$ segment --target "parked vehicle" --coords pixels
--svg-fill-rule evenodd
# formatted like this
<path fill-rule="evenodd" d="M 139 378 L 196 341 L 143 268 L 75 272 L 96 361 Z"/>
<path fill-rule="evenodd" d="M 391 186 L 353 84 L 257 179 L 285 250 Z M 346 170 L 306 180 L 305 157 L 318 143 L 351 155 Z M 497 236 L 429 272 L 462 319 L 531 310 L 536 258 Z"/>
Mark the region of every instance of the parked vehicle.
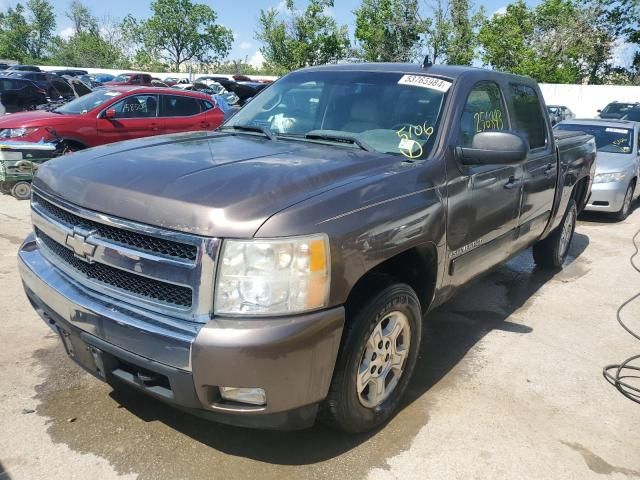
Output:
<path fill-rule="evenodd" d="M 554 126 L 562 121 L 570 119 L 575 118 L 575 116 L 569 108 L 565 106 L 552 105 L 548 105 L 547 109 L 552 126 Z"/>
<path fill-rule="evenodd" d="M 168 88 L 169 86 L 161 80 L 158 78 L 153 77 L 151 80 L 151 84 L 155 87 L 159 87 Z"/>
<path fill-rule="evenodd" d="M 174 77 L 168 77 L 164 79 L 164 83 L 171 87 L 180 84 L 187 84 L 191 83 L 188 79 L 184 78 Z"/>
<path fill-rule="evenodd" d="M 0 63 L 0 70 L 6 70 L 8 69 L 10 65 L 6 63 Z"/>
<path fill-rule="evenodd" d="M 23 78 L 31 81 L 46 92 L 47 97 L 53 101 L 69 101 L 77 96 L 73 87 L 78 85 L 74 82 L 76 78 L 67 76 L 63 77 L 46 73 L 30 72 L 16 72 L 10 75 L 14 78 Z M 80 96 L 87 93 L 91 90 L 86 88 L 80 90 Z"/>
<path fill-rule="evenodd" d="M 561 268 L 569 250 L 577 215 L 588 199 L 596 152 L 594 137 L 574 132 L 552 132 L 540 90 L 532 79 L 473 68 L 398 64 L 351 64 L 309 68 L 288 74 L 245 106 L 218 131 L 133 141 L 62 157 L 41 167 L 33 182 L 32 216 L 35 229 L 20 248 L 20 269 L 27 296 L 49 326 L 58 332 L 70 357 L 97 377 L 114 384 L 121 381 L 158 398 L 220 421 L 263 428 L 301 428 L 312 424 L 320 407 L 326 420 L 350 432 L 370 430 L 384 423 L 397 409 L 415 366 L 421 339 L 422 317 L 474 278 L 532 244 L 537 265 Z"/>
<path fill-rule="evenodd" d="M 29 80 L 13 77 L 0 77 L 0 100 L 4 106 L 7 113 L 11 113 L 34 109 L 38 105 L 46 104 L 47 100 L 46 91 L 34 83 Z"/>
<path fill-rule="evenodd" d="M 21 65 L 15 64 L 17 65 L 12 65 L 7 68 L 7 72 L 22 71 L 40 72 L 42 71 L 38 66 L 28 65 Z"/>
<path fill-rule="evenodd" d="M 41 164 L 59 154 L 57 144 L 51 143 L 15 142 L 7 141 L 5 142 L 0 142 L 0 192 L 13 195 L 17 200 L 29 200 L 31 193 L 31 188 L 30 184 L 35 173 Z"/>
<path fill-rule="evenodd" d="M 598 117 L 604 119 L 619 119 L 625 115 L 629 111 L 639 105 L 638 103 L 633 103 L 613 102 L 604 107 L 602 110 L 598 110 Z"/>
<path fill-rule="evenodd" d="M 572 120 L 556 125 L 556 131 L 579 131 L 594 136 L 596 142 L 598 154 L 596 169 L 591 196 L 585 210 L 610 213 L 613 217 L 620 221 L 625 220 L 630 213 L 632 201 L 640 194 L 640 189 L 636 188 L 640 171 L 640 153 L 639 149 L 640 135 L 640 124 L 625 120 Z"/>
<path fill-rule="evenodd" d="M 95 74 L 91 74 L 89 75 L 91 79 L 102 84 L 111 81 L 115 78 L 115 76 L 110 74 L 104 73 L 99 73 Z"/>
<path fill-rule="evenodd" d="M 638 105 L 629 110 L 619 119 L 624 120 L 625 120 L 637 122 L 640 122 L 640 105 Z"/>
<path fill-rule="evenodd" d="M 194 92 L 171 91 L 154 87 L 139 87 L 118 86 L 109 88 L 103 88 L 70 102 L 52 111 L 25 112 L 0 118 L 0 138 L 10 138 L 34 142 L 51 140 L 51 130 L 61 139 L 68 150 L 77 150 L 118 141 L 168 133 L 216 129 L 222 122 L 223 114 L 215 106 L 211 99 L 205 95 Z"/>
<path fill-rule="evenodd" d="M 91 89 L 96 88 L 103 86 L 104 85 L 100 82 L 96 80 L 90 75 L 81 75 L 76 77 L 78 79 L 84 83 L 85 85 Z"/>
<path fill-rule="evenodd" d="M 88 72 L 86 70 L 76 69 L 64 69 L 62 70 L 53 70 L 48 72 L 48 73 L 60 76 L 60 77 L 64 76 L 79 77 L 84 75 L 88 75 Z"/>
<path fill-rule="evenodd" d="M 104 82 L 104 86 L 130 85 L 143 86 L 151 86 L 151 75 L 142 73 L 126 73 L 116 76 L 112 81 Z"/>

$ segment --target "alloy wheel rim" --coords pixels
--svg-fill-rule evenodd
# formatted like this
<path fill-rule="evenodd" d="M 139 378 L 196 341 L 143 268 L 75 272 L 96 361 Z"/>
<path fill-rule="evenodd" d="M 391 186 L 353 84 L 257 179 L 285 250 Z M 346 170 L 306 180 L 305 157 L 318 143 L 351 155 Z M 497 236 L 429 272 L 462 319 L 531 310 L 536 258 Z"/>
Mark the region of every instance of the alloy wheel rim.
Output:
<path fill-rule="evenodd" d="M 356 389 L 360 403 L 367 408 L 374 408 L 378 406 L 388 398 L 396 388 L 404 370 L 409 351 L 411 338 L 411 331 L 408 318 L 404 313 L 397 311 L 391 311 L 376 326 L 367 341 L 366 347 L 359 364 L 357 375 Z"/>
<path fill-rule="evenodd" d="M 572 209 L 567 216 L 562 231 L 560 241 L 560 250 L 561 256 L 564 256 L 568 249 L 569 244 L 573 231 L 573 225 L 575 221 L 575 215 Z"/>

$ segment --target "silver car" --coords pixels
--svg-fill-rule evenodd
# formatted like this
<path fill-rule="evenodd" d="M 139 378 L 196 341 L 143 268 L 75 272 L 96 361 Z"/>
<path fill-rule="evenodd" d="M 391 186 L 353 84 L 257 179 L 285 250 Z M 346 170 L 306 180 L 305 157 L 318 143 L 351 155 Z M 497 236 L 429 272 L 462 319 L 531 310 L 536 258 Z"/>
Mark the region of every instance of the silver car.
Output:
<path fill-rule="evenodd" d="M 561 122 L 554 129 L 561 130 L 581 131 L 595 136 L 597 148 L 596 173 L 593 184 L 591 196 L 585 210 L 611 213 L 618 220 L 625 220 L 630 212 L 633 199 L 640 190 L 636 188 L 640 167 L 639 144 L 640 136 L 640 123 L 623 120 L 611 120 L 592 119 L 588 120 L 572 120 Z"/>

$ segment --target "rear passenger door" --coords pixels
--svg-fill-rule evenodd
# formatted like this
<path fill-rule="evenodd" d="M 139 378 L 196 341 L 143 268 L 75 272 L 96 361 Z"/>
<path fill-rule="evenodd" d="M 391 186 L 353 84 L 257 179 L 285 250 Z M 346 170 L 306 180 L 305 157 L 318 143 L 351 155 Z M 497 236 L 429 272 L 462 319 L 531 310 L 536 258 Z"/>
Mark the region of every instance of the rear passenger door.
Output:
<path fill-rule="evenodd" d="M 519 236 L 537 238 L 543 231 L 550 217 L 555 195 L 558 172 L 557 159 L 549 133 L 541 101 L 536 90 L 530 85 L 515 83 L 510 83 L 508 89 L 510 113 L 512 121 L 512 129 L 526 138 L 529 142 L 530 150 L 528 157 L 524 165 L 524 183 L 522 203 L 519 221 Z"/>
<path fill-rule="evenodd" d="M 207 120 L 203 106 L 198 98 L 188 96 L 170 95 L 160 95 L 160 115 L 161 127 L 164 133 L 172 133 L 212 129 L 211 122 Z"/>

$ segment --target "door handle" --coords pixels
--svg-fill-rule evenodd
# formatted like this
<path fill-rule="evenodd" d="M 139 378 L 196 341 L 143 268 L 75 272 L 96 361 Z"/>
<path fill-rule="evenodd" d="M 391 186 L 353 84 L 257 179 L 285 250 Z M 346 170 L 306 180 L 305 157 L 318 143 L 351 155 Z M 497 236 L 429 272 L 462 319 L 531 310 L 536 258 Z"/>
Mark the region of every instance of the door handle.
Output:
<path fill-rule="evenodd" d="M 548 164 L 546 169 L 544 171 L 544 175 L 550 175 L 555 169 L 555 164 L 550 164 L 552 163 Z"/>
<path fill-rule="evenodd" d="M 513 189 L 520 185 L 520 180 L 518 179 L 514 176 L 510 176 L 508 181 L 504 186 L 505 189 Z"/>
<path fill-rule="evenodd" d="M 152 131 L 158 131 L 159 129 L 159 127 L 157 123 L 151 123 L 150 126 Z"/>
<path fill-rule="evenodd" d="M 200 125 L 201 128 L 208 128 L 210 125 L 210 123 L 208 122 L 201 122 Z"/>

